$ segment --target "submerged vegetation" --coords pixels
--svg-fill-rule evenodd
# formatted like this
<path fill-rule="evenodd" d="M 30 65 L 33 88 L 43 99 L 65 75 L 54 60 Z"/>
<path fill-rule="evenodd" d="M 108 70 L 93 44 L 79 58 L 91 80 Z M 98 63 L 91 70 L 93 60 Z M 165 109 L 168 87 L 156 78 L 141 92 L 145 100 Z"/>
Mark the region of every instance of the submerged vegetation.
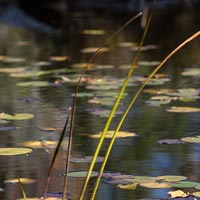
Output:
<path fill-rule="evenodd" d="M 116 78 L 111 74 L 96 78 L 92 75 L 97 70 L 113 70 L 115 66 L 111 65 L 100 65 L 93 63 L 99 53 L 103 55 L 111 51 L 107 46 L 109 42 L 128 26 L 132 22 L 142 15 L 142 12 L 133 17 L 122 26 L 110 37 L 105 42 L 101 47 L 90 47 L 81 49 L 80 53 L 85 55 L 94 54 L 88 63 L 78 63 L 71 65 L 70 69 L 48 69 L 49 63 L 40 63 L 43 68 L 48 67 L 44 70 L 35 70 L 34 68 L 20 67 L 11 68 L 7 67 L 0 68 L 0 73 L 6 73 L 11 77 L 18 79 L 16 87 L 44 88 L 49 87 L 55 88 L 67 83 L 73 86 L 74 91 L 70 96 L 73 100 L 72 105 L 68 110 L 67 118 L 64 127 L 61 131 L 60 137 L 55 140 L 48 140 L 48 133 L 56 131 L 59 128 L 49 127 L 41 127 L 37 129 L 47 133 L 39 140 L 28 140 L 18 143 L 18 147 L 0 147 L 0 156 L 7 156 L 28 155 L 35 149 L 44 149 L 48 153 L 51 149 L 55 149 L 49 169 L 46 185 L 44 192 L 44 199 L 73 199 L 70 195 L 69 183 L 68 178 L 84 179 L 78 200 L 87 199 L 95 199 L 101 178 L 108 184 L 123 190 L 137 190 L 137 188 L 149 188 L 153 189 L 168 188 L 168 192 L 169 198 L 200 198 L 200 183 L 195 181 L 190 180 L 187 176 L 182 176 L 178 174 L 161 174 L 158 176 L 152 176 L 129 174 L 119 172 L 105 171 L 105 167 L 116 139 L 128 138 L 130 137 L 139 138 L 141 134 L 128 131 L 121 131 L 121 128 L 126 120 L 127 116 L 142 92 L 149 96 L 143 104 L 153 109 L 164 106 L 165 111 L 171 113 L 200 113 L 200 108 L 187 105 L 187 103 L 198 101 L 200 97 L 200 92 L 199 88 L 147 88 L 144 87 L 148 86 L 161 86 L 171 81 L 171 77 L 167 74 L 157 73 L 171 58 L 176 53 L 189 43 L 200 36 L 200 31 L 195 33 L 179 45 L 161 61 L 145 61 L 139 60 L 141 52 L 150 49 L 157 49 L 157 45 L 144 45 L 145 39 L 148 33 L 152 18 L 153 10 L 149 16 L 141 39 L 138 45 L 132 42 L 119 43 L 119 48 L 129 48 L 135 52 L 134 58 L 131 65 L 118 67 L 123 71 L 124 78 Z M 93 116 L 99 116 L 102 120 L 107 118 L 103 130 L 99 132 L 89 133 L 79 133 L 78 136 L 88 138 L 95 144 L 95 150 L 93 155 L 85 155 L 81 157 L 71 156 L 74 133 L 74 124 L 76 124 L 76 106 L 81 98 L 87 98 L 87 101 L 92 107 L 83 109 Z M 64 170 L 60 177 L 64 177 L 63 189 L 62 193 L 56 194 L 52 194 L 48 192 L 51 182 L 57 158 L 59 157 L 60 148 L 64 148 L 67 153 L 65 161 L 61 160 Z M 1 131 L 20 129 L 20 127 L 12 126 L 4 126 L 8 123 L 34 119 L 36 115 L 29 113 L 6 114 L 5 111 L 0 114 L 0 119 Z M 157 141 L 157 145 L 183 145 L 187 143 L 196 144 L 200 144 L 200 139 L 199 135 L 192 135 L 192 136 L 177 138 L 165 138 Z M 36 179 L 30 179 L 25 177 L 15 178 L 3 181 L 5 184 L 18 183 L 21 189 L 23 195 L 23 199 L 33 199 L 27 197 L 26 192 L 25 185 L 35 183 Z M 186 68 L 181 73 L 182 76 L 199 78 L 199 68 Z M 154 69 L 147 75 L 134 75 L 135 69 L 145 67 L 151 67 Z M 90 164 L 89 169 L 77 171 L 70 171 L 70 165 L 75 163 L 79 165 Z M 85 29 L 80 34 L 89 35 L 103 35 L 106 33 L 102 30 Z M 6 63 L 17 62 L 23 63 L 24 59 L 2 56 L 1 61 Z M 49 62 L 65 62 L 69 60 L 68 56 L 53 56 L 49 58 Z M 85 198 L 90 180 L 92 184 L 92 195 Z M 22 102 L 33 102 L 39 99 L 27 98 L 19 100 Z M 131 94 L 129 88 L 136 88 L 135 93 Z M 112 123 L 114 118 L 118 118 L 114 128 Z M 79 91 L 84 84 L 86 91 Z M 92 74 L 84 75 L 88 69 Z M 130 97 L 129 102 L 125 101 L 126 97 Z M 172 102 L 178 104 L 171 106 Z M 102 148 L 104 153 L 100 155 Z M 170 191 L 174 188 L 179 190 Z M 184 191 L 189 188 L 193 190 Z M 56 79 L 52 83 L 51 79 Z M 40 80 L 41 76 L 45 79 Z M 134 145 L 131 150 L 134 151 Z M 101 166 L 95 168 L 95 165 Z M 65 136 L 67 131 L 68 137 Z"/>

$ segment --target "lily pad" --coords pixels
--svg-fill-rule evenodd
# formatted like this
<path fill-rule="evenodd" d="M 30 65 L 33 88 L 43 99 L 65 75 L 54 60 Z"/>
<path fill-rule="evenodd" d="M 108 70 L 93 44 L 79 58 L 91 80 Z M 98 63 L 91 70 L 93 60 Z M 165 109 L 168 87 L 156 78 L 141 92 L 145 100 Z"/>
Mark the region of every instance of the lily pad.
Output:
<path fill-rule="evenodd" d="M 85 178 L 86 177 L 88 172 L 86 171 L 72 171 L 74 172 L 69 172 L 68 175 L 69 177 L 78 178 Z M 93 171 L 91 175 L 91 177 L 97 177 L 98 175 L 98 173 Z"/>
<path fill-rule="evenodd" d="M 123 185 L 121 184 L 117 186 L 118 188 L 122 189 L 131 190 L 135 190 L 138 184 L 136 183 L 131 183 L 133 184 L 129 184 Z"/>
<path fill-rule="evenodd" d="M 158 140 L 157 143 L 160 144 L 165 144 L 163 145 L 167 144 L 171 145 L 172 144 L 182 144 L 186 143 L 178 139 L 161 139 L 163 140 Z"/>
<path fill-rule="evenodd" d="M 95 64 L 89 63 L 91 64 L 85 63 L 76 63 L 72 65 L 69 67 L 74 68 L 80 68 L 81 69 L 86 67 L 87 65 L 87 68 L 93 68 L 97 65 Z"/>
<path fill-rule="evenodd" d="M 100 47 L 88 47 L 90 48 L 85 48 L 80 50 L 81 53 L 93 53 L 97 52 L 97 49 L 99 53 L 108 52 L 109 50 L 109 48 L 104 47 L 100 49 L 98 48 Z"/>
<path fill-rule="evenodd" d="M 50 83 L 46 81 L 28 81 L 26 82 L 21 82 L 17 83 L 17 86 L 28 87 L 45 87 L 50 86 Z"/>
<path fill-rule="evenodd" d="M 52 56 L 49 58 L 51 61 L 55 61 L 59 62 L 69 60 L 69 57 L 67 56 Z"/>
<path fill-rule="evenodd" d="M 144 183 L 140 183 L 140 186 L 150 188 L 170 188 L 171 187 L 168 183 L 160 182 L 148 182 Z"/>
<path fill-rule="evenodd" d="M 8 114 L 4 113 L 0 113 L 0 119 L 7 120 L 25 120 L 30 119 L 34 117 L 34 115 L 29 113 L 20 113 L 13 115 Z"/>
<path fill-rule="evenodd" d="M 178 190 L 174 191 L 169 191 L 168 194 L 169 194 L 171 198 L 183 197 L 187 197 L 189 194 L 184 192 L 181 190 Z"/>
<path fill-rule="evenodd" d="M 200 183 L 196 182 L 188 181 L 182 181 L 174 183 L 169 183 L 171 187 L 182 188 L 194 188 L 200 186 Z"/>
<path fill-rule="evenodd" d="M 70 162 L 77 163 L 90 163 L 92 160 L 93 156 L 83 156 L 85 157 L 77 158 L 74 157 L 70 159 Z M 105 157 L 99 157 L 101 156 L 97 157 L 96 162 L 103 162 L 104 158 Z"/>
<path fill-rule="evenodd" d="M 20 182 L 24 184 L 31 184 L 36 182 L 36 179 L 24 178 L 20 178 Z M 17 179 L 7 179 L 9 180 L 5 180 L 4 183 L 11 184 L 15 183 L 19 183 L 19 180 Z"/>
<path fill-rule="evenodd" d="M 119 131 L 117 134 L 117 138 L 123 138 L 130 137 L 134 137 L 138 136 L 136 133 L 124 131 Z M 84 134 L 87 136 L 93 138 L 100 138 L 102 133 L 103 132 L 100 132 L 96 134 Z M 105 138 L 112 138 L 112 137 L 114 133 L 114 131 L 107 131 L 106 135 L 105 133 Z"/>
<path fill-rule="evenodd" d="M 185 69 L 181 74 L 184 76 L 194 76 L 197 77 L 195 76 L 200 77 L 200 69 L 198 68 L 187 68 L 189 69 Z"/>
<path fill-rule="evenodd" d="M 27 154 L 33 151 L 31 150 L 33 149 L 27 148 L 16 148 L 12 147 L 10 148 L 0 148 L 0 156 L 9 156 L 18 155 Z"/>
<path fill-rule="evenodd" d="M 194 107 L 180 107 L 174 106 L 169 108 L 165 111 L 169 112 L 182 113 L 189 113 L 196 112 L 200 112 L 200 108 Z"/>
<path fill-rule="evenodd" d="M 9 131 L 16 130 L 16 127 L 12 126 L 0 126 L 0 131 Z"/>
<path fill-rule="evenodd" d="M 138 61 L 137 65 L 138 64 L 140 66 L 156 66 L 160 64 L 160 61 Z"/>
<path fill-rule="evenodd" d="M 170 175 L 166 175 L 162 176 L 158 176 L 157 179 L 160 180 L 170 182 L 177 182 L 185 180 L 187 180 L 187 177 L 186 176 L 182 176 Z"/>
<path fill-rule="evenodd" d="M 198 190 L 197 192 L 193 192 L 192 195 L 194 195 L 196 197 L 200 197 L 200 192 Z"/>
<path fill-rule="evenodd" d="M 198 136 L 186 137 L 181 138 L 181 141 L 185 142 L 194 143 L 200 143 L 200 135 L 196 135 Z"/>
<path fill-rule="evenodd" d="M 134 178 L 124 179 L 125 180 L 129 181 L 133 183 L 150 183 L 158 181 L 157 180 L 157 178 L 156 177 L 146 176 L 135 176 Z"/>
<path fill-rule="evenodd" d="M 46 140 L 40 140 L 42 141 L 36 140 L 28 140 L 30 141 L 26 141 L 18 144 L 21 145 L 22 145 L 26 147 L 37 148 L 55 148 L 57 145 L 58 141 Z"/>
<path fill-rule="evenodd" d="M 100 29 L 86 29 L 84 30 L 80 33 L 87 35 L 104 35 L 105 33 L 105 31 Z"/>

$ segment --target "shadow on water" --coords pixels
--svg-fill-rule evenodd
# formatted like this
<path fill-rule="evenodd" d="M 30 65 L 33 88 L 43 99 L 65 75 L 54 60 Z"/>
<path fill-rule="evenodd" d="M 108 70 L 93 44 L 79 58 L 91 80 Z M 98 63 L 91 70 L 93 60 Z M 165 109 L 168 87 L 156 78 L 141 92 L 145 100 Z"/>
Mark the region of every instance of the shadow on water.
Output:
<path fill-rule="evenodd" d="M 76 79 L 80 71 L 71 67 L 75 64 L 87 62 L 92 53 L 82 53 L 86 47 L 99 47 L 103 41 L 125 22 L 131 14 L 123 15 L 111 12 L 77 11 L 69 12 L 66 21 L 58 28 L 57 23 L 36 21 L 32 13 L 32 17 L 15 5 L 2 9 L 0 29 L 0 69 L 24 67 L 33 74 L 25 77 L 21 76 L 17 77 L 15 72 L 0 72 L 0 111 L 11 114 L 18 113 L 32 113 L 36 116 L 32 120 L 18 121 L 10 121 L 5 125 L 0 123 L 0 127 L 8 126 L 17 127 L 14 131 L 0 131 L 0 147 L 15 147 L 28 140 L 57 140 L 66 117 L 68 108 L 72 103 L 72 96 L 75 86 L 73 82 L 65 82 L 66 78 Z M 167 105 L 156 107 L 149 106 L 145 103 L 153 94 L 143 93 L 136 104 L 136 108 L 131 110 L 122 129 L 139 133 L 140 137 L 134 138 L 118 139 L 114 147 L 105 170 L 129 174 L 154 176 L 171 174 L 187 176 L 189 180 L 200 182 L 200 174 L 199 170 L 200 162 L 199 157 L 200 149 L 198 145 L 185 144 L 177 145 L 163 145 L 157 144 L 157 140 L 169 138 L 173 139 L 198 134 L 200 129 L 199 123 L 200 117 L 199 113 L 172 113 L 166 112 Z M 175 7 L 160 8 L 155 12 L 149 34 L 144 44 L 159 48 L 150 49 L 142 52 L 140 61 L 159 61 L 165 57 L 168 52 L 193 33 L 198 30 L 200 17 L 198 12 L 199 4 L 192 7 L 183 4 Z M 4 191 L 0 193 L 0 199 L 12 200 L 22 197 L 18 184 L 4 184 L 4 180 L 20 177 L 26 177 L 36 179 L 36 183 L 24 186 L 28 197 L 43 196 L 44 187 L 47 172 L 54 148 L 39 148 L 34 147 L 34 151 L 27 156 L 0 156 L 0 186 Z M 123 78 L 126 73 L 125 67 L 131 64 L 135 51 L 128 46 L 138 42 L 142 32 L 140 19 L 127 28 L 109 44 L 109 51 L 100 54 L 95 61 L 96 67 L 104 65 L 104 69 L 96 70 L 91 70 L 86 74 L 87 80 L 81 87 L 81 92 L 89 93 L 94 97 L 98 96 L 98 91 L 92 92 L 88 87 L 92 78 L 105 79 L 117 81 Z M 77 99 L 77 108 L 72 155 L 79 156 L 92 155 L 97 144 L 96 140 L 80 135 L 82 133 L 95 133 L 101 131 L 107 118 L 97 116 L 87 110 L 94 109 L 110 109 L 110 106 L 92 104 L 87 101 L 92 98 L 86 95 Z M 168 88 L 172 89 L 189 88 L 199 88 L 199 77 L 184 77 L 180 75 L 187 68 L 199 67 L 200 61 L 199 51 L 200 51 L 199 38 L 182 50 L 169 61 L 161 72 L 168 75 L 171 80 L 164 85 L 147 86 L 147 89 L 157 89 Z M 167 189 L 149 189 L 139 188 L 134 191 L 122 190 L 107 184 L 103 179 L 96 199 L 128 199 L 151 198 L 168 198 Z M 63 177 L 59 175 L 64 170 L 64 161 L 67 147 L 63 146 L 56 164 L 51 185 L 49 189 L 50 192 L 62 192 Z M 77 199 L 83 180 L 71 178 L 69 182 L 69 191 L 73 199 Z M 28 81 L 46 81 L 51 84 L 47 87 L 21 87 L 16 84 Z M 126 97 L 119 109 L 123 109 L 137 89 L 137 85 L 128 88 Z M 147 75 L 153 70 L 154 66 L 145 66 L 136 68 L 136 75 Z M 70 72 L 58 72 L 37 76 L 33 73 L 65 68 L 74 70 Z M 173 102 L 169 105 L 182 105 L 200 107 L 199 98 L 195 101 L 187 102 Z M 100 34 L 86 35 L 83 30 L 100 30 Z M 69 170 L 80 170 L 80 164 L 72 163 Z M 116 116 L 112 128 L 116 126 L 120 116 Z M 45 131 L 44 127 L 54 127 L 55 131 Z M 81 170 L 87 170 L 88 164 L 81 165 Z M 92 189 L 92 181 L 88 193 L 88 196 Z M 54 56 L 62 56 L 60 61 Z M 105 149 L 100 153 L 104 155 Z M 28 6 L 24 4 L 24 10 Z M 114 88 L 108 91 L 113 92 Z M 118 45 L 127 45 L 123 47 Z"/>

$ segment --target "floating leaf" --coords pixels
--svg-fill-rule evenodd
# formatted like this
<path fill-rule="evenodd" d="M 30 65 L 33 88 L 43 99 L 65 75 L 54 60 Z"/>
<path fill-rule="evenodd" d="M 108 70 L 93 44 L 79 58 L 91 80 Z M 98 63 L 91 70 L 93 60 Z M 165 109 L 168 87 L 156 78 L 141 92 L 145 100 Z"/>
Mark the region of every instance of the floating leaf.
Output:
<path fill-rule="evenodd" d="M 196 135 L 198 136 L 186 137 L 181 138 L 181 141 L 192 143 L 200 143 L 200 135 Z"/>
<path fill-rule="evenodd" d="M 187 177 L 186 176 L 182 176 L 170 175 L 166 175 L 162 176 L 158 176 L 157 179 L 160 180 L 170 182 L 177 182 L 182 181 L 187 179 Z"/>
<path fill-rule="evenodd" d="M 161 139 L 163 140 L 158 140 L 157 143 L 160 144 L 165 144 L 163 145 L 167 144 L 171 144 L 169 145 L 174 144 L 183 144 L 184 142 L 178 139 Z"/>
<path fill-rule="evenodd" d="M 86 171 L 72 171 L 74 172 L 69 172 L 68 175 L 69 177 L 80 178 L 85 178 L 86 177 L 88 172 Z M 97 177 L 98 175 L 98 173 L 93 171 L 91 174 L 91 177 Z"/>
<path fill-rule="evenodd" d="M 118 45 L 118 47 L 127 48 L 133 47 L 137 45 L 136 43 L 132 42 L 120 42 Z"/>
<path fill-rule="evenodd" d="M 181 190 L 177 190 L 175 191 L 169 191 L 168 194 L 169 194 L 171 198 L 181 197 L 185 197 L 189 195 L 189 194 L 184 192 Z"/>
<path fill-rule="evenodd" d="M 53 127 L 40 127 L 39 129 L 42 131 L 55 131 L 57 129 Z"/>
<path fill-rule="evenodd" d="M 192 107 L 180 107 L 174 106 L 169 108 L 165 111 L 179 113 L 187 113 L 196 112 L 200 112 L 200 108 Z"/>
<path fill-rule="evenodd" d="M 23 142 L 18 144 L 21 145 L 22 145 L 26 147 L 37 148 L 55 148 L 58 142 L 59 141 L 45 140 L 38 141 L 36 140 L 30 140 L 28 141 Z"/>
<path fill-rule="evenodd" d="M 198 68 L 187 68 L 189 69 L 185 69 L 181 74 L 184 76 L 195 76 L 199 77 L 200 75 L 200 69 Z"/>
<path fill-rule="evenodd" d="M 151 94 L 158 94 L 158 95 L 171 93 L 175 91 L 171 89 L 144 89 L 143 92 Z"/>
<path fill-rule="evenodd" d="M 194 195 L 196 197 L 200 197 L 200 192 L 199 191 L 197 192 L 193 192 L 192 195 Z"/>
<path fill-rule="evenodd" d="M 148 182 L 144 183 L 140 183 L 140 186 L 150 188 L 170 188 L 171 187 L 168 183 L 160 182 Z"/>
<path fill-rule="evenodd" d="M 137 183 L 131 183 L 133 184 L 122 185 L 122 184 L 117 186 L 118 188 L 123 189 L 131 190 L 135 190 L 137 186 Z"/>
<path fill-rule="evenodd" d="M 93 93 L 85 92 L 79 92 L 77 95 L 77 97 L 91 97 L 95 95 Z M 70 95 L 74 97 L 75 94 Z"/>
<path fill-rule="evenodd" d="M 200 183 L 196 182 L 188 181 L 182 181 L 174 183 L 169 183 L 171 187 L 184 188 L 192 188 L 200 186 Z"/>
<path fill-rule="evenodd" d="M 14 115 L 10 115 L 5 113 L 0 113 L 0 119 L 11 120 L 25 120 L 30 119 L 34 117 L 34 115 L 29 113 L 19 113 Z"/>
<path fill-rule="evenodd" d="M 89 103 L 98 104 L 109 106 L 112 106 L 114 103 L 114 99 L 110 97 L 111 98 L 108 97 L 106 97 L 102 98 L 104 97 L 100 98 L 95 97 L 93 98 L 88 100 Z"/>
<path fill-rule="evenodd" d="M 160 61 L 139 61 L 136 63 L 140 66 L 156 66 L 160 64 Z"/>
<path fill-rule="evenodd" d="M 153 183 L 151 182 L 156 182 L 157 178 L 156 180 L 156 177 L 146 176 L 135 176 L 134 178 L 124 179 L 133 183 L 150 183 L 148 182 Z"/>
<path fill-rule="evenodd" d="M 131 132 L 123 131 L 119 131 L 117 134 L 117 138 L 134 137 L 139 135 L 136 134 Z M 100 138 L 102 133 L 103 132 L 100 132 L 96 134 L 83 134 L 85 135 L 92 138 Z M 112 138 L 112 137 L 114 133 L 114 131 L 107 131 L 105 135 L 105 138 Z"/>
<path fill-rule="evenodd" d="M 17 86 L 30 87 L 43 87 L 50 86 L 50 83 L 46 81 L 28 81 L 26 82 L 21 82 L 17 83 Z"/>
<path fill-rule="evenodd" d="M 20 182 L 23 184 L 31 184 L 36 182 L 36 180 L 35 179 L 25 178 L 20 178 Z M 4 183 L 12 184 L 13 183 L 19 183 L 18 177 L 17 179 L 13 179 L 5 180 Z"/>
<path fill-rule="evenodd" d="M 70 58 L 67 56 L 52 56 L 49 58 L 51 61 L 55 61 L 59 62 L 68 60 Z"/>
<path fill-rule="evenodd" d="M 0 148 L 0 156 L 9 156 L 18 155 L 27 154 L 33 151 L 31 150 L 33 149 L 27 148 L 16 148 L 12 147 L 10 148 Z"/>
<path fill-rule="evenodd" d="M 0 72 L 9 73 L 19 73 L 24 71 L 27 69 L 24 67 L 17 67 L 13 68 L 0 68 Z"/>
<path fill-rule="evenodd" d="M 70 162 L 77 163 L 90 163 L 92 160 L 93 156 L 83 156 L 85 157 L 78 158 L 72 157 L 74 158 L 70 158 Z M 105 157 L 102 157 L 98 156 L 96 160 L 96 162 L 103 162 L 104 158 Z"/>
<path fill-rule="evenodd" d="M 89 35 L 104 35 L 105 33 L 105 31 L 100 29 L 86 29 L 82 31 L 82 34 Z"/>
<path fill-rule="evenodd" d="M 91 113 L 96 115 L 100 117 L 108 117 L 110 114 L 111 110 L 105 109 L 94 109 L 90 111 Z M 123 113 L 121 111 L 117 111 L 116 113 L 115 111 L 115 117 L 118 113 L 119 114 Z"/>
<path fill-rule="evenodd" d="M 99 53 L 108 52 L 109 50 L 109 48 L 104 47 L 100 49 L 98 48 L 100 47 L 88 47 L 90 48 L 85 48 L 80 50 L 81 53 L 94 53 L 99 49 L 98 53 L 99 51 Z"/>
<path fill-rule="evenodd" d="M 69 67 L 76 68 L 85 68 L 87 65 L 87 68 L 93 68 L 97 65 L 90 63 L 91 64 L 85 63 L 76 63 L 72 65 Z"/>
<path fill-rule="evenodd" d="M 162 104 L 169 104 L 171 102 L 171 98 L 168 96 L 163 96 L 165 95 L 161 96 L 154 96 L 150 98 L 151 99 L 145 102 L 150 106 L 160 106 Z"/>
<path fill-rule="evenodd" d="M 0 131 L 7 131 L 16 130 L 16 127 L 12 126 L 0 126 Z"/>

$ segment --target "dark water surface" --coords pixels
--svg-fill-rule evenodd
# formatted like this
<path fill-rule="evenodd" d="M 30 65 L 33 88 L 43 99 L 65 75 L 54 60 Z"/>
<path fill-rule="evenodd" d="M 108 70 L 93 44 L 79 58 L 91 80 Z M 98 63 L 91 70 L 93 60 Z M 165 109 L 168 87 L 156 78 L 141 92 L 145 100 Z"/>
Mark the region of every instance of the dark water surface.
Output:
<path fill-rule="evenodd" d="M 121 130 L 139 133 L 140 137 L 117 139 L 105 169 L 106 171 L 119 172 L 125 174 L 148 176 L 173 175 L 180 175 L 187 176 L 190 181 L 200 182 L 200 144 L 184 144 L 164 145 L 158 144 L 156 140 L 167 139 L 179 139 L 187 136 L 198 135 L 200 130 L 200 113 L 174 113 L 166 112 L 167 107 L 177 106 L 200 107 L 199 97 L 194 101 L 185 102 L 173 101 L 169 104 L 158 106 L 150 106 L 145 103 L 154 94 L 142 93 L 135 106 L 130 112 Z M 108 36 L 109 36 L 127 20 L 129 16 L 115 16 L 81 12 L 72 14 L 68 27 L 64 30 L 47 33 L 16 27 L 0 24 L 0 54 L 6 56 L 25 59 L 17 62 L 1 59 L 0 68 L 17 67 L 27 67 L 36 72 L 43 70 L 69 68 L 76 63 L 86 63 L 91 57 L 92 53 L 81 53 L 82 49 L 89 47 L 100 47 Z M 19 113 L 32 113 L 36 116 L 31 120 L 17 121 L 11 121 L 7 124 L 0 124 L 0 126 L 15 126 L 17 130 L 0 131 L 0 147 L 19 147 L 21 142 L 31 140 L 57 140 L 65 121 L 68 109 L 72 104 L 72 96 L 76 84 L 63 81 L 63 76 L 70 78 L 77 77 L 81 70 L 74 70 L 68 73 L 27 77 L 14 77 L 7 73 L 0 72 L 0 111 L 10 114 Z M 0 187 L 4 189 L 0 194 L 0 199 L 11 200 L 22 197 L 18 184 L 4 184 L 5 180 L 21 177 L 37 179 L 36 183 L 24 186 L 28 197 L 38 197 L 43 196 L 45 181 L 52 156 L 55 148 L 34 148 L 33 152 L 28 155 L 10 156 L 0 156 Z M 178 44 L 199 29 L 199 18 L 195 12 L 191 14 L 191 9 L 175 14 L 168 15 L 165 11 L 156 12 L 145 45 L 154 45 L 149 47 L 159 47 L 141 52 L 140 61 L 160 61 Z M 140 20 L 137 20 L 116 37 L 108 46 L 111 51 L 100 53 L 95 60 L 96 68 L 87 72 L 85 77 L 103 79 L 112 77 L 114 86 L 117 80 L 125 78 L 127 70 L 122 67 L 129 66 L 135 53 L 130 47 L 118 47 L 123 42 L 131 42 L 138 43 L 141 35 Z M 88 102 L 91 97 L 85 97 L 77 98 L 77 111 L 75 121 L 72 155 L 80 157 L 93 154 L 98 140 L 79 135 L 83 133 L 96 133 L 102 130 L 107 118 L 95 115 L 88 110 L 95 109 L 111 109 L 111 106 L 96 105 Z M 172 89 L 199 88 L 200 76 L 182 76 L 181 74 L 185 69 L 200 66 L 200 40 L 196 39 L 172 58 L 160 72 L 166 74 L 171 79 L 163 85 L 147 86 L 146 89 L 158 89 L 165 88 Z M 135 190 L 122 190 L 106 183 L 105 179 L 102 179 L 96 199 L 100 200 L 154 198 L 169 198 L 167 192 L 173 189 L 151 189 L 139 187 Z M 63 178 L 60 174 L 64 171 L 64 163 L 66 156 L 66 146 L 63 146 L 55 165 L 49 192 L 62 192 Z M 69 178 L 69 192 L 73 200 L 77 199 L 84 179 Z M 28 87 L 17 86 L 19 82 L 31 81 L 48 81 L 52 85 L 45 87 Z M 138 89 L 138 85 L 127 87 L 127 95 L 119 109 L 123 111 L 127 104 Z M 154 66 L 140 66 L 134 71 L 137 76 L 148 75 L 154 68 Z M 105 34 L 93 35 L 81 34 L 86 29 L 99 29 L 105 31 Z M 88 164 L 76 164 L 72 163 L 69 170 L 88 170 Z M 51 61 L 50 56 L 69 56 L 66 61 Z M 91 93 L 91 90 L 86 88 L 90 83 L 86 82 L 81 85 L 80 92 Z M 117 115 L 111 125 L 111 129 L 116 127 L 121 115 Z M 46 127 L 55 127 L 56 131 L 45 131 L 40 129 Z M 88 200 L 93 187 L 92 181 L 86 195 Z M 104 147 L 100 154 L 103 156 L 106 148 Z M 97 95 L 97 91 L 92 92 L 93 96 Z M 105 67 L 102 69 L 97 69 L 100 65 Z M 110 65 L 112 69 L 104 69 Z M 110 88 L 109 93 L 115 90 Z M 95 169 L 98 170 L 99 163 Z"/>

